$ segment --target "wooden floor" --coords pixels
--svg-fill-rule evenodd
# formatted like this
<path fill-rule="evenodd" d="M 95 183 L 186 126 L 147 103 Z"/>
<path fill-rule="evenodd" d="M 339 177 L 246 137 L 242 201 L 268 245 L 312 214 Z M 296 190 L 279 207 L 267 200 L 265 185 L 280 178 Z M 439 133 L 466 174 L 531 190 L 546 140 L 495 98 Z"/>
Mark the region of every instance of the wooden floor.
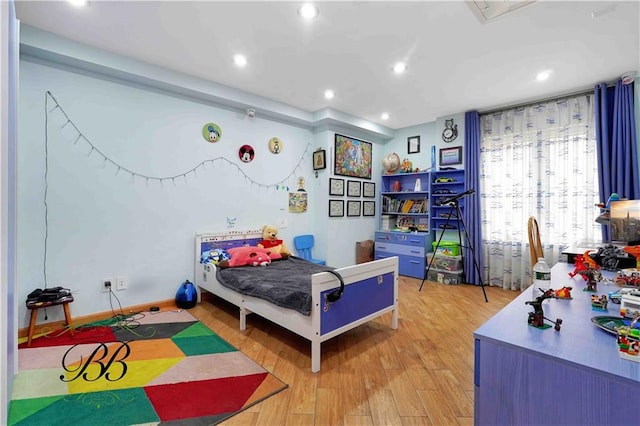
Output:
<path fill-rule="evenodd" d="M 310 371 L 310 345 L 308 341 L 255 315 L 248 316 L 247 331 L 239 332 L 238 309 L 220 299 L 207 300 L 189 310 L 192 314 L 237 348 L 289 385 L 288 389 L 227 420 L 223 425 L 422 425 L 473 425 L 473 402 L 474 330 L 517 296 L 518 292 L 486 286 L 488 304 L 484 299 L 481 287 L 466 285 L 445 285 L 427 281 L 422 290 L 418 291 L 421 280 L 399 277 L 400 306 L 398 330 L 391 330 L 391 313 L 322 344 L 321 372 L 315 374 Z"/>

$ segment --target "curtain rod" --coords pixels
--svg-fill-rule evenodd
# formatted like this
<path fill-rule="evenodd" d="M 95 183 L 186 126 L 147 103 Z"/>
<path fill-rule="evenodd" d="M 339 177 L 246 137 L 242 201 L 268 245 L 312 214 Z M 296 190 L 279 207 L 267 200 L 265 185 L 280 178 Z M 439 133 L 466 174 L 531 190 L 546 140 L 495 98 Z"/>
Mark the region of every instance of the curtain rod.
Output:
<path fill-rule="evenodd" d="M 593 94 L 595 90 L 595 83 L 593 88 L 588 89 L 586 88 L 552 96 L 540 99 L 533 99 L 516 104 L 511 104 L 490 108 L 492 109 L 480 110 L 478 111 L 479 115 L 485 115 L 508 109 L 530 106 L 555 100 L 576 96 L 589 94 Z M 606 83 L 607 87 L 615 86 L 617 80 L 615 81 Z"/>

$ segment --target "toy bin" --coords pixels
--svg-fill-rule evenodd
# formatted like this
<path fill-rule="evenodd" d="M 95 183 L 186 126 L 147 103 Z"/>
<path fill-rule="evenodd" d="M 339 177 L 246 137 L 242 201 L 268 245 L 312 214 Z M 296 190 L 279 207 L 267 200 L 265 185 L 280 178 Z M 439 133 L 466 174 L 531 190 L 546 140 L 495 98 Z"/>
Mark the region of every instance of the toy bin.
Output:
<path fill-rule="evenodd" d="M 449 285 L 458 284 L 462 283 L 462 279 L 463 271 L 450 271 L 438 269 L 432 266 L 428 272 L 427 279 L 431 281 Z"/>
<path fill-rule="evenodd" d="M 457 272 L 462 270 L 462 256 L 450 256 L 442 254 L 436 253 L 427 253 L 427 265 L 431 264 L 431 268 L 433 268 L 448 271 L 452 271 Z"/>
<path fill-rule="evenodd" d="M 460 254 L 459 249 L 459 243 L 450 241 L 441 241 L 438 246 L 437 241 L 432 242 L 433 252 L 439 254 L 449 256 L 457 256 Z"/>

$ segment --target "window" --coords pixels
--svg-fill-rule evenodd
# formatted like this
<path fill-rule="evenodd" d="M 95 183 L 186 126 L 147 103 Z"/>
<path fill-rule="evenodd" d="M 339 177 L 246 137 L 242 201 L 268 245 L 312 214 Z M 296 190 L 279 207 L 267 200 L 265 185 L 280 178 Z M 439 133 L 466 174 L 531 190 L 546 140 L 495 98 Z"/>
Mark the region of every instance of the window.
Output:
<path fill-rule="evenodd" d="M 555 264 L 563 249 L 580 241 L 595 241 L 601 238 L 600 225 L 594 221 L 600 212 L 594 205 L 599 202 L 593 95 L 589 94 L 481 115 L 481 146 L 480 163 L 483 223 L 482 227 L 485 267 L 489 269 L 489 284 L 518 289 L 526 288 L 531 282 L 528 251 L 527 220 L 532 214 L 538 221 L 546 258 Z"/>

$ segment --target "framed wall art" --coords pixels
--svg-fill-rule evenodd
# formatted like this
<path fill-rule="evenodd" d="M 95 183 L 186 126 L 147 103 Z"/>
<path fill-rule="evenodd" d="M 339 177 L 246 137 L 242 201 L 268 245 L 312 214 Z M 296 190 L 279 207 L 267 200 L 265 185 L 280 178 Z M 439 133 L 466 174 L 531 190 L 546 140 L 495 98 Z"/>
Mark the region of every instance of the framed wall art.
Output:
<path fill-rule="evenodd" d="M 289 194 L 289 213 L 303 213 L 307 211 L 308 201 L 308 196 L 307 192 L 294 192 Z"/>
<path fill-rule="evenodd" d="M 329 200 L 329 217 L 343 217 L 344 215 L 344 201 L 342 200 Z"/>
<path fill-rule="evenodd" d="M 347 201 L 347 216 L 351 217 L 360 216 L 361 214 L 361 203 L 360 201 L 356 201 L 350 200 L 351 201 Z"/>
<path fill-rule="evenodd" d="M 371 179 L 372 169 L 372 143 L 367 142 L 342 135 L 335 134 L 334 161 L 334 175 L 348 176 L 366 179 Z"/>
<path fill-rule="evenodd" d="M 358 181 L 348 180 L 347 185 L 347 196 L 350 197 L 360 197 L 361 195 L 361 182 Z"/>
<path fill-rule="evenodd" d="M 330 178 L 329 181 L 329 195 L 332 196 L 343 196 L 345 195 L 344 186 L 344 179 L 334 178 Z"/>
<path fill-rule="evenodd" d="M 363 216 L 375 216 L 375 201 L 364 201 L 362 202 L 363 206 Z"/>
<path fill-rule="evenodd" d="M 420 153 L 420 136 L 412 136 L 407 138 L 408 152 L 408 154 Z"/>
<path fill-rule="evenodd" d="M 462 164 L 462 147 L 460 146 L 458 147 L 444 148 L 439 150 L 439 158 L 440 166 L 446 166 L 453 165 Z"/>
<path fill-rule="evenodd" d="M 375 198 L 375 183 L 371 182 L 363 182 L 363 197 L 368 198 Z"/>
<path fill-rule="evenodd" d="M 326 151 L 321 149 L 314 152 L 313 153 L 313 170 L 318 170 L 325 169 L 326 167 Z"/>

